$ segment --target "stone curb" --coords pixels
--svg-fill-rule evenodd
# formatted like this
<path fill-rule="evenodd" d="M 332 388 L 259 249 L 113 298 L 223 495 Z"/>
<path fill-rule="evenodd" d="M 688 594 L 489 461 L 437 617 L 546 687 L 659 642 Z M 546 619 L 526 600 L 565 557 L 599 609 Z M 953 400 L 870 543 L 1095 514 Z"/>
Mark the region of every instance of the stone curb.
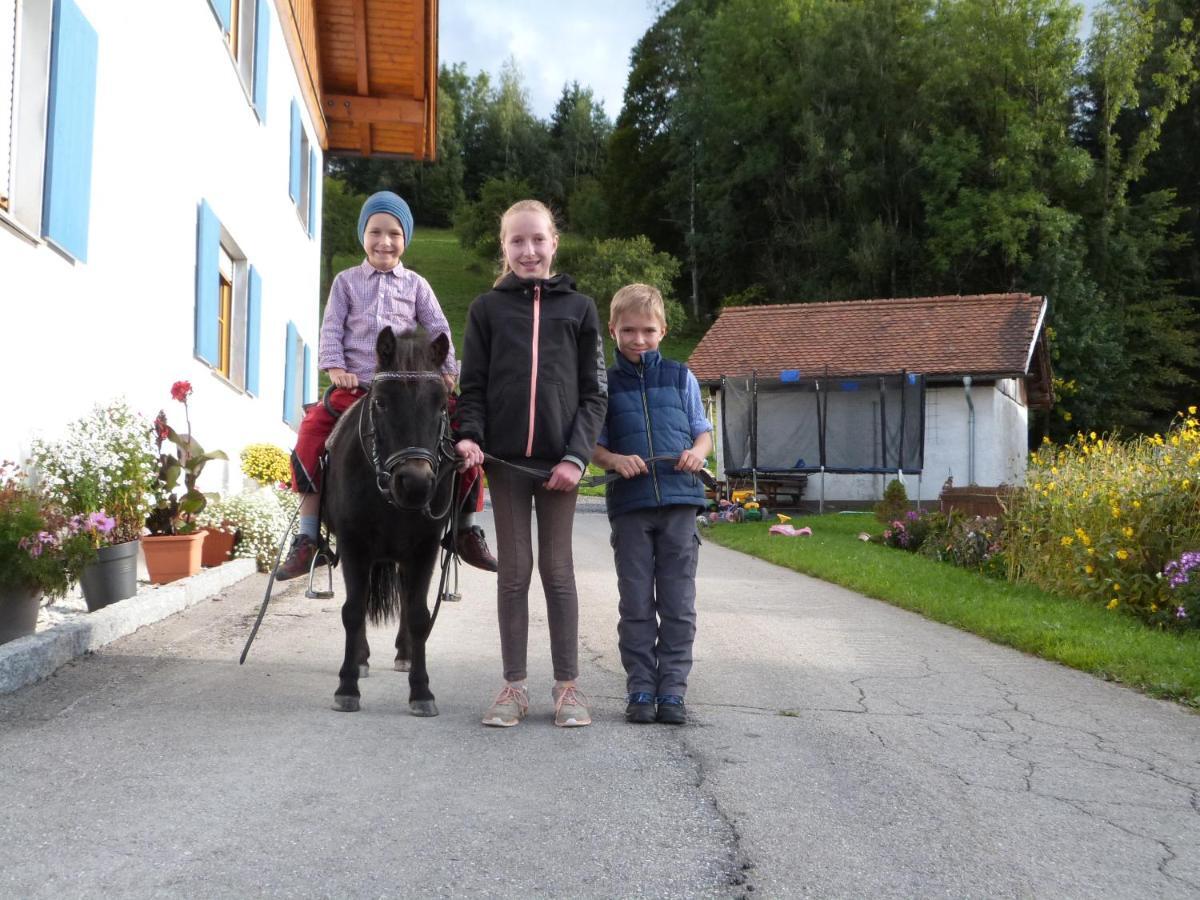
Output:
<path fill-rule="evenodd" d="M 58 623 L 40 632 L 0 645 L 0 694 L 9 693 L 47 677 L 72 659 L 95 650 L 148 624 L 154 623 L 214 596 L 225 588 L 256 573 L 255 561 L 248 559 L 237 559 L 166 585 L 142 587 L 135 596 L 112 604 L 100 610 Z"/>

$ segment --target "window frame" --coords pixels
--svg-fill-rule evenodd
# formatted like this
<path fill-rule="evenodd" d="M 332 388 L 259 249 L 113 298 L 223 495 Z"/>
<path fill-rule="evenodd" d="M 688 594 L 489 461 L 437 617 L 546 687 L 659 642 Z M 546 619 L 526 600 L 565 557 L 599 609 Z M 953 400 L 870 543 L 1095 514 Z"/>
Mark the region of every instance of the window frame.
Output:
<path fill-rule="evenodd" d="M 49 138 L 49 113 L 54 11 L 54 2 L 32 3 L 27 0 L 15 0 L 13 69 L 11 76 L 10 147 L 7 182 L 9 203 L 0 209 L 0 220 L 35 242 L 42 243 L 43 213 L 46 182 L 45 171 Z"/>

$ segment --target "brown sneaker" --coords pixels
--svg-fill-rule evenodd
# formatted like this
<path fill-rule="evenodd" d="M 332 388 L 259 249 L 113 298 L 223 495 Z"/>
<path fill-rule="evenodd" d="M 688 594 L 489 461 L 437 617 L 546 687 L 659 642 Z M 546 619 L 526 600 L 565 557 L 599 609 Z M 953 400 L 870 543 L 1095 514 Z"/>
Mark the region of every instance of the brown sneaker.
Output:
<path fill-rule="evenodd" d="M 487 545 L 484 532 L 479 526 L 470 526 L 457 532 L 455 544 L 456 553 L 466 563 L 474 567 L 494 573 L 498 571 L 498 564 L 496 558 L 491 554 Z"/>
<path fill-rule="evenodd" d="M 482 724 L 490 726 L 503 727 L 511 727 L 517 725 L 527 714 L 529 705 L 527 689 L 523 686 L 517 687 L 507 682 L 494 699 L 491 705 L 482 718 Z"/>
<path fill-rule="evenodd" d="M 278 567 L 275 571 L 275 580 L 280 581 L 288 580 L 299 576 L 308 574 L 314 557 L 318 551 L 317 542 L 305 534 L 301 533 L 294 538 L 287 557 Z"/>
<path fill-rule="evenodd" d="M 580 727 L 590 725 L 592 720 L 590 714 L 588 698 L 573 684 L 562 686 L 555 686 L 552 690 L 552 694 L 555 704 L 555 714 L 554 725 L 561 727 Z"/>

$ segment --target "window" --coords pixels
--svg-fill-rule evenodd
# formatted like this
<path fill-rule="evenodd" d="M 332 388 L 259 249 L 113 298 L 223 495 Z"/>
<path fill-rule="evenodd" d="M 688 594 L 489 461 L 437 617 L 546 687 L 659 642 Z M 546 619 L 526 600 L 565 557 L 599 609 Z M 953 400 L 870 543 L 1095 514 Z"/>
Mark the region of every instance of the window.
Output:
<path fill-rule="evenodd" d="M 291 104 L 291 146 L 289 176 L 289 195 L 295 206 L 302 225 L 312 234 L 311 217 L 313 185 L 313 171 L 315 164 L 315 153 L 311 148 L 307 134 L 303 126 L 298 103 L 294 99 Z"/>
<path fill-rule="evenodd" d="M 270 24 L 268 6 L 269 0 L 208 0 L 220 26 L 241 81 L 249 96 L 260 120 L 265 122 L 268 55 Z"/>
<path fill-rule="evenodd" d="M 301 338 L 294 323 L 288 322 L 286 336 L 283 411 L 283 420 L 294 429 L 298 429 L 304 413 L 304 404 L 312 401 L 311 392 L 311 350 Z"/>
<path fill-rule="evenodd" d="M 30 234 L 41 236 L 68 255 L 81 262 L 87 261 L 98 43 L 97 33 L 73 0 L 0 0 L 0 212 Z"/>
<path fill-rule="evenodd" d="M 202 201 L 199 207 L 196 270 L 195 355 L 239 390 L 257 397 L 259 389 L 259 354 L 262 288 L 260 276 L 219 221 L 207 203 Z"/>

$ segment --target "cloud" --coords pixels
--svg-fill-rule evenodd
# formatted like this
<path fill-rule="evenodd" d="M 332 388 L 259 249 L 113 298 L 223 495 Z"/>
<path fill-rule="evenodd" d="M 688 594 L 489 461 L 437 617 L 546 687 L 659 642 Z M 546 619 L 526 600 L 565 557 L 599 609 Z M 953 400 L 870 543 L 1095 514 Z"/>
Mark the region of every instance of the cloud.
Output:
<path fill-rule="evenodd" d="M 533 113 L 548 119 L 565 83 L 576 81 L 592 90 L 613 119 L 620 110 L 629 69 L 629 52 L 656 18 L 653 0 L 610 0 L 605 4 L 572 0 L 516 6 L 500 6 L 492 0 L 441 0 L 439 30 L 440 63 L 465 62 L 470 75 L 485 70 L 495 78 L 509 55 L 516 59 L 528 91 Z"/>

